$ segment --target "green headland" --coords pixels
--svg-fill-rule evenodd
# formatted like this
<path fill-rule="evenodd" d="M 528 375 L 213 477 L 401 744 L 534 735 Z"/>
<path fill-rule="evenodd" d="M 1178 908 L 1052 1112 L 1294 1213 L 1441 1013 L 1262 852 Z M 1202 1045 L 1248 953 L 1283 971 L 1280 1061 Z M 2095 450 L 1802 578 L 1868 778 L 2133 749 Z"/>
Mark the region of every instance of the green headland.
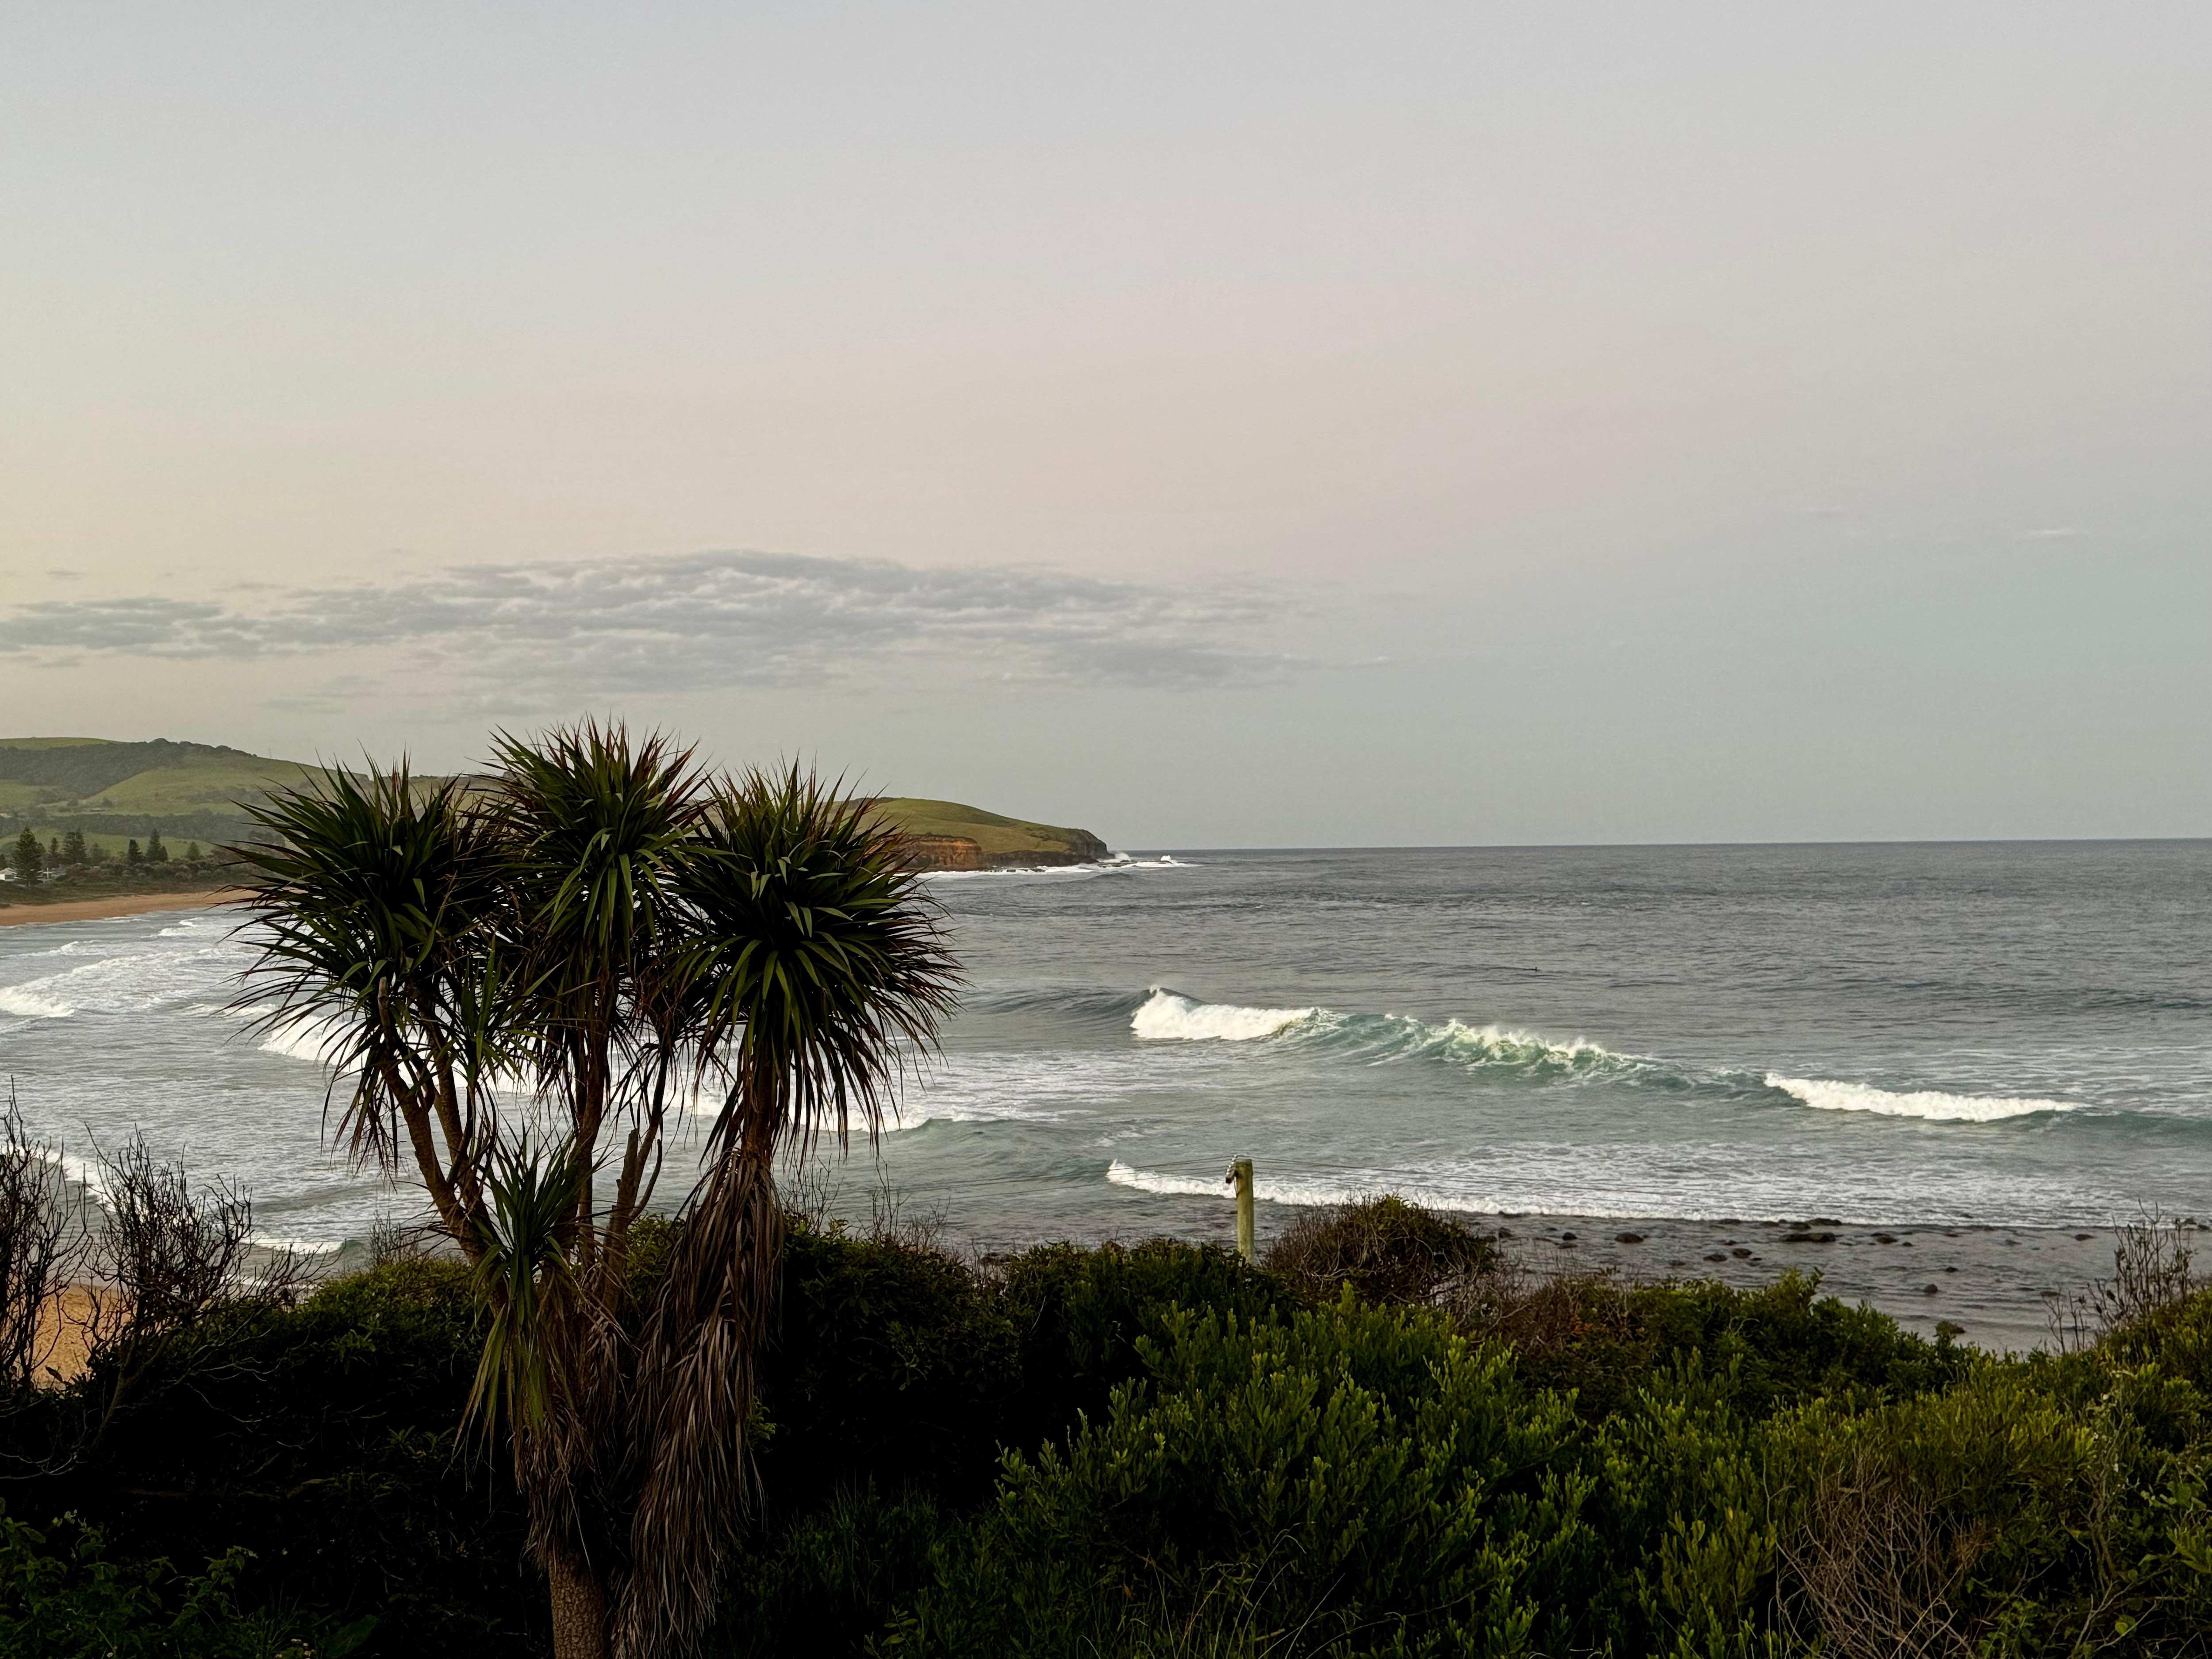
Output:
<path fill-rule="evenodd" d="M 27 829 L 43 844 L 82 846 L 89 858 L 118 865 L 108 881 L 121 878 L 131 842 L 144 845 L 158 836 L 174 863 L 194 843 L 207 850 L 240 840 L 251 828 L 246 811 L 273 788 L 297 786 L 319 771 L 317 764 L 264 756 L 235 747 L 163 739 L 126 741 L 64 736 L 0 738 L 0 840 L 11 848 Z M 1087 830 L 1033 822 L 942 799 L 886 796 L 877 808 L 914 838 L 915 862 L 925 868 L 970 870 L 1079 863 L 1107 856 L 1105 842 Z M 134 884 L 171 885 L 197 878 L 181 868 L 160 872 L 149 867 Z M 23 900 L 30 891 L 13 883 L 1 898 Z M 64 897 L 49 882 L 40 896 Z"/>

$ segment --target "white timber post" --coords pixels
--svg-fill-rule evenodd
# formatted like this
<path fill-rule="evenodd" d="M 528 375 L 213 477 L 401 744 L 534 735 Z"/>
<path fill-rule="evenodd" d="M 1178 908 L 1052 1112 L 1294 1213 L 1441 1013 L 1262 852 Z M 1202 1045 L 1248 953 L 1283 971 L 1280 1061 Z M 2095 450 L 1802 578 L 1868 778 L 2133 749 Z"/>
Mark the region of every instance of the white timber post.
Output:
<path fill-rule="evenodd" d="M 1249 1263 L 1255 1258 L 1254 1184 L 1253 1164 L 1249 1158 L 1238 1158 L 1231 1164 L 1224 1178 L 1224 1184 L 1234 1183 L 1237 1208 L 1236 1228 L 1236 1248 L 1240 1256 Z"/>

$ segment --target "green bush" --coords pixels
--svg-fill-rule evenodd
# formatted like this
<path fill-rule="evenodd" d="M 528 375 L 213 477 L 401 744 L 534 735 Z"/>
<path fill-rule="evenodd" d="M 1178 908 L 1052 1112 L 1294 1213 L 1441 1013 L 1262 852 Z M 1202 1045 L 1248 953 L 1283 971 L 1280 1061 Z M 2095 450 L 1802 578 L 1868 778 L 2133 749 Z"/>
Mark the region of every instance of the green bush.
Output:
<path fill-rule="evenodd" d="M 1347 1284 L 1364 1300 L 1395 1304 L 1426 1304 L 1457 1280 L 1484 1273 L 1496 1262 L 1495 1245 L 1462 1221 L 1388 1196 L 1303 1213 L 1270 1245 L 1266 1258 L 1268 1269 L 1314 1301 L 1330 1301 Z"/>
<path fill-rule="evenodd" d="M 1145 1375 L 1139 1344 L 1160 1339 L 1173 1310 L 1203 1310 L 1246 1318 L 1287 1313 L 1300 1304 L 1293 1288 L 1219 1246 L 1160 1238 L 1128 1247 L 1111 1243 L 1091 1249 L 1063 1243 L 1033 1249 L 1012 1258 L 999 1270 L 998 1301 L 1019 1340 L 1020 1391 L 1010 1405 L 1003 1440 L 1008 1445 L 1027 1448 L 1066 1436 L 1082 1416 L 1103 1413 L 1116 1387 Z"/>
<path fill-rule="evenodd" d="M 18 1480 L 11 1503 L 20 1515 L 41 1519 L 72 1510 L 100 1529 L 106 1549 L 125 1561 L 234 1559 L 230 1586 L 243 1605 L 317 1607 L 343 1624 L 371 1614 L 380 1619 L 379 1651 L 471 1650 L 487 1658 L 531 1652 L 544 1619 L 542 1588 L 520 1564 L 521 1520 L 502 1466 L 459 1446 L 458 1425 L 478 1350 L 465 1273 L 454 1263 L 426 1260 L 400 1262 L 333 1281 L 289 1310 L 246 1304 L 223 1310 L 161 1352 L 106 1433 L 48 1477 Z M 67 1394 L 38 1395 L 5 1419 L 5 1450 L 21 1459 L 47 1456 L 82 1429 L 81 1413 L 100 1401 L 103 1377 L 96 1371 Z"/>
<path fill-rule="evenodd" d="M 2012 1361 L 1917 1338 L 1791 1274 L 1759 1290 L 1523 1279 L 1487 1260 L 1434 1299 L 1372 1273 L 1259 1271 L 1214 1246 L 1045 1247 L 981 1270 L 914 1243 L 794 1226 L 756 1429 L 762 1492 L 712 1644 L 725 1654 L 1220 1656 L 1607 1655 L 1612 1659 L 1844 1659 L 1924 1654 L 2044 1659 L 2099 1652 L 2185 1659 L 2212 1650 L 2212 1292 L 2152 1304 L 2083 1351 Z M 17 1401 L 3 1424 L 15 1521 L 0 1517 L 0 1654 L 283 1655 L 544 1652 L 543 1584 L 520 1565 L 521 1521 L 501 1468 L 456 1445 L 478 1335 L 464 1273 L 417 1260 L 333 1281 L 294 1309 L 229 1309 L 165 1350 L 108 1434 L 64 1471 L 20 1478 L 99 1395 L 98 1381 Z"/>
<path fill-rule="evenodd" d="M 788 1234 L 776 1332 L 765 1357 L 763 1402 L 767 1430 L 757 1457 L 766 1501 L 780 1514 L 804 1513 L 846 1486 L 874 1484 L 888 1492 L 916 1485 L 973 1502 L 988 1492 L 1005 1413 L 1021 1376 L 1016 1334 L 988 1285 L 951 1257 L 896 1239 L 854 1239 L 799 1225 Z"/>
<path fill-rule="evenodd" d="M 1787 1504 L 1783 1540 L 1790 1624 L 1847 1652 L 1863 1650 L 1873 1632 L 1902 1629 L 1990 1656 L 2088 1653 L 2122 1646 L 2141 1653 L 2200 1651 L 2212 1621 L 2212 1513 L 2205 1506 L 2204 1398 L 2191 1382 L 2097 1355 L 2082 1364 L 1985 1364 L 1953 1388 L 1855 1413 L 1835 1401 L 1816 1401 L 1777 1425 L 1773 1437 Z M 2102 1391 L 2084 1407 L 2063 1386 L 2094 1377 Z"/>
<path fill-rule="evenodd" d="M 1652 1638 L 1697 1637 L 1700 1652 L 1731 1652 L 1748 1639 L 1771 1551 L 1745 1431 L 1719 1401 L 1647 1395 L 1617 1431 L 1595 1434 L 1559 1394 L 1524 1382 L 1506 1348 L 1469 1343 L 1437 1314 L 1360 1305 L 1350 1298 L 1281 1321 L 1170 1312 L 1161 1343 L 1146 1345 L 1152 1382 L 1118 1388 L 1104 1422 L 1085 1425 L 1066 1448 L 1006 1455 L 996 1505 L 963 1535 L 939 1549 L 934 1578 L 894 1620 L 887 1650 L 927 1655 L 1139 1654 L 1202 1633 L 1212 1649 L 1356 1656 L 1660 1651 Z"/>
<path fill-rule="evenodd" d="M 0 1512 L 0 1654 L 38 1659 L 338 1659 L 358 1650 L 376 1628 L 374 1616 L 334 1630 L 329 1620 L 311 1616 L 240 1612 L 234 1592 L 252 1559 L 247 1552 L 234 1547 L 195 1575 L 179 1574 L 166 1559 L 125 1565 L 109 1561 L 102 1533 L 67 1516 L 45 1534 Z"/>

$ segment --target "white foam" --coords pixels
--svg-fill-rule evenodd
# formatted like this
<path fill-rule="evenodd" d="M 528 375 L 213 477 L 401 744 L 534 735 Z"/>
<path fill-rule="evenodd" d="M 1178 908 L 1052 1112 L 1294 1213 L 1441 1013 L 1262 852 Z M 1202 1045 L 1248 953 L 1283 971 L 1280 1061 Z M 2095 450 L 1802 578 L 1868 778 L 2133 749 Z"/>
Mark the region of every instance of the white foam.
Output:
<path fill-rule="evenodd" d="M 1018 877 L 1024 878 L 1090 878 L 1097 876 L 1149 870 L 1185 869 L 1197 867 L 1194 863 L 1164 854 L 1155 859 L 1138 860 L 1117 854 L 1106 860 L 1074 865 L 1019 866 L 1006 866 L 979 871 L 933 871 L 919 872 L 920 878 L 927 881 L 960 881 Z"/>
<path fill-rule="evenodd" d="M 173 946 L 155 950 L 130 950 L 0 989 L 0 1012 L 26 1017 L 66 1019 L 80 1013 L 139 1013 L 183 1000 L 204 996 L 210 989 L 231 982 L 245 956 L 236 946 L 225 943 L 185 949 Z"/>
<path fill-rule="evenodd" d="M 250 1237 L 248 1243 L 257 1248 L 270 1251 L 283 1251 L 301 1255 L 317 1256 L 336 1254 L 343 1248 L 344 1241 L 341 1239 L 308 1238 L 258 1233 Z"/>
<path fill-rule="evenodd" d="M 902 1103 L 896 1113 L 886 1112 L 882 1127 L 884 1133 L 913 1129 L 930 1121 L 965 1122 L 997 1122 L 1017 1121 L 1052 1122 L 1086 1114 L 1078 1111 L 1041 1110 L 1011 1105 L 926 1100 Z"/>
<path fill-rule="evenodd" d="M 0 988 L 0 1012 L 24 1018 L 69 1018 L 77 1012 L 76 1006 L 56 995 L 39 991 L 38 987 L 50 984 L 51 980 L 39 980 L 22 986 Z"/>
<path fill-rule="evenodd" d="M 258 1046 L 258 1051 L 319 1065 L 325 1065 L 343 1035 L 343 1028 L 334 1023 L 301 1018 L 270 1030 Z"/>
<path fill-rule="evenodd" d="M 1930 1091 L 1896 1092 L 1851 1082 L 1790 1078 L 1770 1073 L 1765 1080 L 1768 1087 L 1784 1091 L 1806 1104 L 1820 1109 L 1854 1112 L 1941 1121 L 1990 1122 L 2039 1114 L 2078 1110 L 2076 1103 L 2051 1099 L 1963 1096 Z"/>
<path fill-rule="evenodd" d="M 1261 1201 L 1305 1207 L 1327 1207 L 1376 1198 L 1387 1190 L 1417 1204 L 1437 1208 L 1463 1208 L 1443 1194 L 1401 1183 L 1370 1184 L 1277 1180 L 1261 1176 L 1255 1180 L 1255 1197 Z M 1221 1176 L 1210 1179 L 1137 1169 L 1117 1158 L 1110 1161 L 1105 1176 L 1111 1184 L 1154 1194 L 1232 1200 L 1235 1188 Z"/>
<path fill-rule="evenodd" d="M 1291 1009 L 1256 1007 L 1203 1003 L 1162 988 L 1154 988 L 1149 999 L 1132 1015 L 1131 1030 L 1141 1040 L 1244 1042 L 1267 1037 L 1317 1014 L 1314 1007 Z"/>
<path fill-rule="evenodd" d="M 999 1051 L 954 1051 L 919 1067 L 911 1087 L 903 1091 L 896 1114 L 885 1113 L 885 1129 L 910 1129 L 929 1121 L 1056 1121 L 1084 1115 L 1126 1090 L 1130 1080 L 1117 1058 Z"/>
<path fill-rule="evenodd" d="M 47 1151 L 44 1154 L 49 1160 L 58 1164 L 67 1179 L 104 1202 L 109 1194 L 104 1170 L 96 1163 L 64 1152 Z"/>

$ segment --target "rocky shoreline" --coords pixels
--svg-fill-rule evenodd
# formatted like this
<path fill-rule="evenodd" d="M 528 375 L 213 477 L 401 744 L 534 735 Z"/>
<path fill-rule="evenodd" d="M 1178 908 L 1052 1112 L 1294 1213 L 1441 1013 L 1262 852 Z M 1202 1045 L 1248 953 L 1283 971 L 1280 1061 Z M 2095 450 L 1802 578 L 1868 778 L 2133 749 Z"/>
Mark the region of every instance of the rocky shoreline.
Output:
<path fill-rule="evenodd" d="M 2114 1276 L 2114 1227 L 2038 1227 L 1956 1224 L 1869 1225 L 1820 1217 L 1798 1221 L 1607 1217 L 1503 1212 L 1456 1212 L 1481 1233 L 1496 1236 L 1512 1260 L 1531 1271 L 1607 1273 L 1627 1283 L 1702 1279 L 1753 1290 L 1791 1270 L 1818 1277 L 1820 1293 L 1875 1307 L 1923 1337 L 1942 1334 L 1992 1352 L 2025 1352 L 2053 1346 L 2059 1320 L 2090 1285 Z M 1126 1242 L 1157 1234 L 1231 1243 L 1234 1210 L 1227 1202 L 1178 1194 L 1146 1194 L 1133 1206 L 1129 1223 L 1110 1233 Z M 1304 1211 L 1262 1202 L 1255 1218 L 1261 1247 Z M 1045 1242 L 1042 1237 L 959 1239 L 964 1248 L 988 1256 Z M 2200 1223 L 2184 1221 L 2185 1238 L 2201 1237 Z"/>
<path fill-rule="evenodd" d="M 1498 1215 L 1479 1218 L 1484 1231 L 1495 1230 L 1515 1258 L 1537 1269 L 1612 1271 L 1632 1279 L 1711 1278 L 1741 1289 L 1767 1283 L 1788 1269 L 1819 1274 L 1822 1293 L 1872 1305 L 1923 1336 L 1946 1330 L 1956 1339 L 1996 1352 L 2050 1347 L 2054 1320 L 2091 1284 L 2113 1274 L 2114 1236 L 2111 1229 L 1950 1225 L 1868 1226 L 1820 1218 L 1799 1222 Z"/>

